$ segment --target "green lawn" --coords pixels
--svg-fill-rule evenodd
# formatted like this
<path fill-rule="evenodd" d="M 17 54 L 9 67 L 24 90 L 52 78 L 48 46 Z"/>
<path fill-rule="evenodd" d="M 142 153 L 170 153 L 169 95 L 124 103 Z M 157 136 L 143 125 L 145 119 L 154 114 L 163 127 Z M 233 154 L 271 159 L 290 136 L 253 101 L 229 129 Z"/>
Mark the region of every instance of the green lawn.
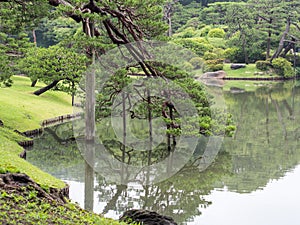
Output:
<path fill-rule="evenodd" d="M 19 157 L 19 154 L 24 150 L 16 142 L 26 139 L 26 138 L 17 134 L 13 130 L 25 131 L 39 128 L 40 124 L 43 120 L 61 115 L 72 113 L 71 97 L 64 93 L 51 91 L 45 93 L 44 95 L 38 96 L 32 95 L 33 91 L 45 85 L 39 82 L 36 87 L 30 87 L 31 82 L 30 82 L 29 78 L 18 76 L 12 77 L 14 83 L 12 87 L 0 88 L 0 118 L 4 123 L 4 127 L 0 127 L 0 172 L 18 172 L 25 173 L 38 183 L 45 186 L 61 188 L 65 186 L 64 182 L 61 181 L 42 171 Z"/>
<path fill-rule="evenodd" d="M 225 63 L 223 69 L 227 75 L 226 77 L 241 78 L 265 78 L 276 77 L 279 75 L 273 74 L 268 74 L 265 72 L 261 71 L 257 69 L 255 64 L 249 64 L 244 68 L 233 70 L 230 67 L 231 64 Z M 203 74 L 203 73 L 202 69 L 198 69 L 193 71 L 192 70 L 192 74 L 198 77 Z"/>
<path fill-rule="evenodd" d="M 31 82 L 28 78 L 19 76 L 15 76 L 12 78 L 14 82 L 13 87 L 5 88 L 0 88 L 0 119 L 4 122 L 5 126 L 14 129 L 21 131 L 32 130 L 40 127 L 40 125 L 43 120 L 66 114 L 72 114 L 71 97 L 65 93 L 53 91 L 49 91 L 39 96 L 32 94 L 35 90 L 45 85 L 39 82 L 36 87 L 30 87 Z"/>
<path fill-rule="evenodd" d="M 255 64 L 249 64 L 244 68 L 233 70 L 230 67 L 231 64 L 224 64 L 224 66 L 223 70 L 227 73 L 227 77 L 231 77 L 246 78 L 263 78 L 268 77 L 268 78 L 272 76 L 273 77 L 278 75 L 272 74 L 268 74 L 257 69 Z"/>

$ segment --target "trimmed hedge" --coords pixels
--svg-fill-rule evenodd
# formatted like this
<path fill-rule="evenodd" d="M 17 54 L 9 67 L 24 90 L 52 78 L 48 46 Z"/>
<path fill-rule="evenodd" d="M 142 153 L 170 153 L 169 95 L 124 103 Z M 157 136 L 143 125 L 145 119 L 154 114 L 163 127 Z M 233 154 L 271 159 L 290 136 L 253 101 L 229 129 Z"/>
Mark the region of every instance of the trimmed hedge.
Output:
<path fill-rule="evenodd" d="M 208 33 L 208 37 L 213 38 L 224 38 L 225 34 L 225 31 L 221 28 L 215 28 L 211 29 Z"/>
<path fill-rule="evenodd" d="M 295 74 L 293 70 L 292 64 L 286 59 L 284 58 L 277 58 L 272 61 L 272 65 L 276 73 L 281 76 L 286 77 L 286 78 L 294 76 Z"/>
<path fill-rule="evenodd" d="M 272 66 L 272 64 L 268 61 L 259 60 L 254 64 L 256 64 L 256 68 L 263 71 L 268 71 Z"/>
<path fill-rule="evenodd" d="M 211 72 L 221 70 L 223 70 L 224 65 L 223 63 L 223 59 L 215 59 L 213 60 L 206 60 L 204 65 L 203 68 L 203 72 Z"/>

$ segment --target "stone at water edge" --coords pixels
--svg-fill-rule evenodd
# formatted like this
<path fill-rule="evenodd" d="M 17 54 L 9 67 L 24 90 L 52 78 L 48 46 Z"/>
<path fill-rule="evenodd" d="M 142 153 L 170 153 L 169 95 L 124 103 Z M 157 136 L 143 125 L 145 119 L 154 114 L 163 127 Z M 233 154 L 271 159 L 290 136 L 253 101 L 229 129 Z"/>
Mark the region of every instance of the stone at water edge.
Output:
<path fill-rule="evenodd" d="M 207 72 L 201 75 L 200 78 L 201 79 L 212 79 L 210 78 L 218 79 L 222 79 L 227 75 L 225 71 L 221 70 L 213 72 Z"/>
<path fill-rule="evenodd" d="M 173 219 L 173 218 L 167 216 L 161 215 L 153 211 L 145 210 L 132 209 L 125 212 L 124 213 L 120 218 L 119 221 L 128 222 L 139 222 L 143 224 L 144 225 L 177 225 L 177 224 Z"/>
<path fill-rule="evenodd" d="M 246 90 L 241 88 L 235 87 L 230 87 L 230 92 L 233 93 L 244 93 L 245 91 Z"/>

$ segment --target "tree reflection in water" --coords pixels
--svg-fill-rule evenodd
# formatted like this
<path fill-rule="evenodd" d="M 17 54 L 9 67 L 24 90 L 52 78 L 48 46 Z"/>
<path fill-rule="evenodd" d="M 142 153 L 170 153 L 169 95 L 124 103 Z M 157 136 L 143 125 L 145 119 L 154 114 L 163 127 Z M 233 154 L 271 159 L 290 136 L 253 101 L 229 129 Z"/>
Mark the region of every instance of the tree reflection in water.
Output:
<path fill-rule="evenodd" d="M 201 214 L 201 209 L 214 203 L 207 200 L 212 190 L 226 186 L 228 191 L 242 193 L 251 193 L 266 186 L 270 180 L 282 177 L 299 164 L 300 158 L 300 122 L 300 90 L 299 85 L 289 82 L 272 84 L 265 87 L 260 87 L 253 91 L 241 93 L 224 92 L 229 111 L 233 114 L 237 126 L 237 130 L 234 138 L 226 138 L 222 148 L 217 154 L 211 151 L 212 164 L 204 170 L 199 169 L 204 167 L 204 147 L 207 143 L 207 139 L 201 137 L 191 160 L 176 174 L 167 180 L 151 185 L 143 185 L 137 181 L 132 180 L 126 185 L 110 182 L 99 174 L 87 173 L 87 180 L 91 182 L 86 185 L 85 194 L 90 210 L 97 202 L 92 203 L 92 193 L 97 193 L 98 202 L 106 202 L 102 212 L 96 212 L 104 214 L 113 211 L 118 215 L 129 209 L 136 208 L 142 208 L 152 210 L 171 216 L 179 223 L 190 221 L 195 217 Z M 27 160 L 57 177 L 67 180 L 84 182 L 84 163 L 75 143 L 72 139 L 72 124 L 68 123 L 45 129 L 44 135 L 35 141 L 34 149 L 27 153 Z M 110 153 L 114 155 L 118 160 L 122 161 L 121 150 L 124 146 L 117 140 L 111 138 L 114 131 L 104 125 L 99 131 L 104 144 Z M 147 152 L 134 152 L 127 145 L 125 162 L 137 163 L 141 160 L 146 166 L 149 158 Z M 156 162 L 168 156 L 168 139 L 154 148 L 151 161 Z M 121 172 L 119 176 L 123 175 L 123 179 L 130 179 Z M 142 129 L 143 124 L 139 124 L 138 129 Z M 283 194 L 288 190 L 282 190 Z M 172 165 L 171 159 L 168 164 Z"/>
<path fill-rule="evenodd" d="M 179 223 L 186 221 L 192 220 L 193 217 L 201 214 L 199 208 L 205 208 L 212 203 L 204 199 L 215 187 L 216 182 L 221 180 L 222 176 L 231 174 L 231 163 L 230 156 L 226 151 L 221 151 L 211 166 L 204 171 L 200 172 L 198 167 L 201 161 L 207 139 L 202 138 L 198 145 L 193 158 L 174 176 L 160 183 L 151 185 L 143 185 L 135 181 L 131 181 L 126 185 L 122 185 L 114 183 L 109 183 L 104 177 L 96 174 L 96 184 L 95 189 L 89 189 L 90 192 L 96 191 L 99 193 L 98 198 L 100 202 L 107 202 L 102 212 L 98 213 L 107 214 L 111 210 L 115 212 L 119 215 L 128 210 L 133 208 L 153 210 L 161 214 L 167 215 L 173 218 Z M 143 156 L 139 156 L 139 160 L 146 161 L 149 155 L 145 154 Z M 168 148 L 167 144 L 161 146 L 159 150 Z M 117 147 L 121 143 L 114 142 Z M 91 195 L 87 193 L 85 195 Z"/>

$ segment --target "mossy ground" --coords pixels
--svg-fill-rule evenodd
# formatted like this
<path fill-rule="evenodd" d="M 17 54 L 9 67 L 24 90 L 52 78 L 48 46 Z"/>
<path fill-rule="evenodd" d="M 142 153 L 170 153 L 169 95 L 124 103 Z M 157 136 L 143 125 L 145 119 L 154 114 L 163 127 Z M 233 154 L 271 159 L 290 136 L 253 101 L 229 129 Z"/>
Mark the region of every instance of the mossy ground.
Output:
<path fill-rule="evenodd" d="M 71 97 L 65 93 L 50 91 L 40 96 L 36 96 L 31 93 L 45 84 L 38 83 L 36 87 L 30 87 L 31 82 L 28 77 L 14 76 L 13 79 L 14 83 L 12 87 L 0 88 L 0 118 L 3 122 L 4 126 L 0 128 L 0 173 L 22 173 L 26 174 L 40 186 L 46 189 L 50 187 L 55 188 L 61 188 L 65 187 L 65 183 L 57 179 L 22 159 L 18 156 L 24 149 L 16 143 L 27 138 L 18 134 L 14 130 L 24 131 L 36 129 L 40 127 L 40 123 L 44 120 L 58 116 L 72 113 L 71 101 Z M 17 188 L 7 189 L 1 188 L 0 193 L 0 224 L 93 224 L 114 225 L 120 223 L 83 210 L 78 206 L 71 203 L 60 205 L 56 202 L 50 202 L 46 199 L 37 197 L 35 191 L 27 188 L 29 187 L 23 187 L 23 189 Z"/>
<path fill-rule="evenodd" d="M 25 187 L 0 189 L 0 223 L 3 224 L 48 224 L 90 224 L 113 225 L 126 224 L 109 219 L 107 219 L 99 215 L 81 209 L 78 205 L 71 203 L 62 204 L 55 201 L 51 201 L 45 198 L 38 197 L 38 194 L 36 190 L 30 186 Z"/>

